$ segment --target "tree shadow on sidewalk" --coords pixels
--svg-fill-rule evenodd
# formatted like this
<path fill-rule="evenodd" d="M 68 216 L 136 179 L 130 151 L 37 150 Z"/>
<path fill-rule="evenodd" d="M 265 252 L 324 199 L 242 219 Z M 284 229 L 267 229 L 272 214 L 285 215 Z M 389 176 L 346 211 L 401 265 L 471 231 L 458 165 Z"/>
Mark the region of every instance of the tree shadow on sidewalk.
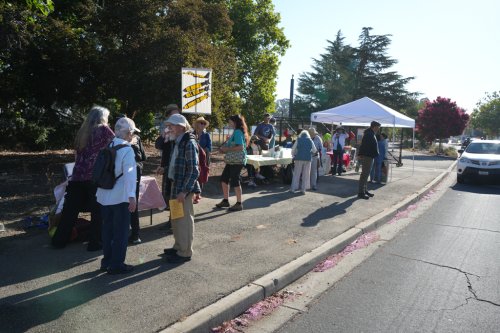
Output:
<path fill-rule="evenodd" d="M 304 218 L 300 226 L 307 227 L 313 227 L 318 225 L 321 221 L 331 219 L 336 216 L 344 214 L 347 212 L 347 208 L 351 206 L 355 201 L 360 200 L 356 198 L 358 197 L 354 197 L 342 202 L 335 202 L 328 206 L 319 208 L 315 211 Z"/>
<path fill-rule="evenodd" d="M 161 258 L 135 266 L 135 270 L 129 274 L 112 276 L 97 270 L 85 273 L 36 289 L 3 298 L 0 303 L 0 326 L 2 331 L 17 333 L 26 331 L 39 325 L 45 324 L 55 320 L 62 316 L 65 312 L 106 294 L 142 281 L 175 268 L 176 266 L 164 264 Z"/>

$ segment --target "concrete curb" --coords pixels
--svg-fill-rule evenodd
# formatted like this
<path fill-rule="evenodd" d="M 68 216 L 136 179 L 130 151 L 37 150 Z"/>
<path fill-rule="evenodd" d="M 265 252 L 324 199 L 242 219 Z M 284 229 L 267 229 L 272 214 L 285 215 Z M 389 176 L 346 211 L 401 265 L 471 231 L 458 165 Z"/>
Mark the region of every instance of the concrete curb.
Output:
<path fill-rule="evenodd" d="M 185 319 L 172 325 L 161 331 L 161 333 L 206 333 L 223 322 L 235 318 L 256 303 L 284 288 L 310 271 L 320 262 L 330 255 L 339 252 L 363 234 L 374 230 L 389 221 L 395 213 L 406 208 L 419 200 L 444 179 L 456 165 L 456 160 L 452 165 L 420 190 L 404 199 L 398 204 L 393 206 L 345 231 L 340 235 L 287 264 L 237 290 L 216 302 L 196 312 Z"/>

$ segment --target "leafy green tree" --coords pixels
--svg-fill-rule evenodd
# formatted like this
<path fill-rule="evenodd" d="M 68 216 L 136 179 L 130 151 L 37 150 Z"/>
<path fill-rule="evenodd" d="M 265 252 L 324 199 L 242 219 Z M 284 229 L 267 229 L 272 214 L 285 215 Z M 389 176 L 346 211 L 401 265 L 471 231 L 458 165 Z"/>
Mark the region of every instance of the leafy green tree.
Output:
<path fill-rule="evenodd" d="M 9 142 L 17 142 L 24 146 L 36 142 L 39 149 L 71 142 L 75 132 L 89 107 L 95 104 L 112 105 L 113 115 L 124 114 L 136 118 L 141 129 L 152 128 L 151 115 L 159 112 L 169 103 L 181 103 L 181 67 L 205 67 L 213 69 L 212 88 L 212 123 L 216 126 L 224 123 L 228 115 L 242 112 L 251 118 L 254 110 L 261 112 L 273 110 L 278 58 L 289 45 L 278 26 L 279 19 L 270 0 L 248 1 L 213 0 L 129 0 L 103 1 L 88 0 L 74 1 L 29 0 L 0 4 L 0 128 L 9 128 Z M 37 5 L 47 4 L 48 11 L 42 11 Z M 28 132 L 28 126 L 40 128 Z"/>
<path fill-rule="evenodd" d="M 469 116 L 465 111 L 465 110 L 457 106 L 456 102 L 452 102 L 449 98 L 438 97 L 437 99 L 431 102 L 426 100 L 425 107 L 419 111 L 416 123 L 416 130 L 427 142 L 431 142 L 437 139 L 443 139 L 462 134 L 469 121 Z"/>
<path fill-rule="evenodd" d="M 283 55 L 289 46 L 289 42 L 284 35 L 283 29 L 278 27 L 280 20 L 280 15 L 274 11 L 272 0 L 227 0 L 230 18 L 233 22 L 232 35 L 232 45 L 235 51 L 238 64 L 238 93 L 243 103 L 243 113 L 250 124 L 259 121 L 264 113 L 274 112 L 277 71 L 279 66 L 279 57 Z"/>
<path fill-rule="evenodd" d="M 282 99 L 280 99 L 276 101 L 275 110 L 274 115 L 280 117 L 284 118 L 289 117 L 289 110 L 290 100 L 286 98 Z"/>
<path fill-rule="evenodd" d="M 496 137 L 500 136 L 500 92 L 487 93 L 483 99 L 477 103 L 477 107 L 475 108 L 471 116 L 471 122 L 474 127 L 483 131 L 489 136 L 497 138 Z"/>
<path fill-rule="evenodd" d="M 393 108 L 398 109 L 411 108 L 418 93 L 411 93 L 406 90 L 405 85 L 413 79 L 413 77 L 405 78 L 389 69 L 398 62 L 387 55 L 387 50 L 390 44 L 390 35 L 370 35 L 372 28 L 363 28 L 359 40 L 359 47 L 354 47 L 345 44 L 343 34 L 339 31 L 334 41 L 329 41 L 325 53 L 321 55 L 319 59 L 313 59 L 313 71 L 301 74 L 298 87 L 297 108 L 301 109 L 299 113 L 304 114 L 337 106 L 367 96 Z"/>

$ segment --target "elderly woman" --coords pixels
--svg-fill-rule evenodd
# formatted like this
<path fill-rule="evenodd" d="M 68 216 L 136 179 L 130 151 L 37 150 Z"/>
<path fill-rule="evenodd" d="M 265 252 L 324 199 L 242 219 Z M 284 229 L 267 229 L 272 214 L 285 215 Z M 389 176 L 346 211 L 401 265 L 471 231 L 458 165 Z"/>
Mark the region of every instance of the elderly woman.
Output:
<path fill-rule="evenodd" d="M 115 167 L 116 183 L 112 189 L 108 189 L 98 188 L 96 195 L 97 201 L 101 205 L 103 221 L 102 233 L 103 247 L 103 258 L 101 262 L 101 271 L 106 271 L 110 274 L 121 274 L 129 272 L 133 270 L 133 266 L 125 264 L 128 236 L 131 218 L 131 213 L 135 211 L 137 203 L 136 200 L 136 164 L 134 151 L 130 145 L 134 137 L 134 131 L 139 132 L 134 123 L 131 119 L 125 117 L 118 119 L 115 125 L 115 132 L 116 136 L 108 146 L 124 145 L 125 143 L 126 147 L 116 150 Z"/>
<path fill-rule="evenodd" d="M 318 134 L 315 128 L 311 127 L 308 130 L 317 152 L 313 154 L 311 162 L 310 183 L 313 190 L 317 190 L 317 182 L 319 175 L 318 171 L 321 163 L 321 152 L 323 145 L 322 139 Z"/>
<path fill-rule="evenodd" d="M 299 182 L 300 184 L 300 190 L 304 195 L 306 190 L 310 189 L 310 179 L 312 155 L 316 153 L 317 150 L 312 140 L 308 131 L 304 130 L 299 134 L 298 138 L 292 148 L 292 154 L 294 157 L 294 166 L 293 177 L 290 191 L 293 192 L 297 191 L 299 188 Z"/>
<path fill-rule="evenodd" d="M 210 135 L 207 131 L 208 125 L 209 127 L 209 123 L 204 117 L 200 117 L 198 118 L 197 118 L 194 124 L 194 128 L 196 136 L 198 140 L 200 147 L 205 151 L 207 159 L 207 163 L 209 166 L 210 162 L 210 156 L 212 149 L 212 141 Z"/>
<path fill-rule="evenodd" d="M 92 181 L 92 170 L 98 154 L 101 149 L 105 147 L 113 139 L 114 134 L 108 125 L 109 110 L 103 107 L 98 106 L 94 106 L 90 111 L 77 133 L 75 140 L 75 164 L 71 178 L 66 189 L 65 199 L 60 222 L 52 238 L 52 245 L 57 248 L 63 248 L 70 240 L 72 231 L 74 224 L 78 217 L 79 212 L 84 211 L 91 211 L 91 221 L 90 240 L 87 246 L 87 251 L 96 251 L 101 249 L 101 212 L 95 198 L 96 188 Z"/>

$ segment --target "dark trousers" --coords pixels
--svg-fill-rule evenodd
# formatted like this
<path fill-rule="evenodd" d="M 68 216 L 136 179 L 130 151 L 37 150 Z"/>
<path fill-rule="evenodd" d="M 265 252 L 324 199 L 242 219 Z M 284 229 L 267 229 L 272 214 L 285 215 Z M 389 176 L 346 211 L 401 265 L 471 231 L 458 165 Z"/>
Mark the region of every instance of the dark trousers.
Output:
<path fill-rule="evenodd" d="M 62 248 L 70 241 L 72 230 L 80 212 L 91 211 L 90 243 L 101 243 L 101 229 L 102 221 L 101 212 L 95 196 L 97 188 L 91 181 L 69 181 L 66 191 L 65 199 L 60 222 L 52 238 L 53 247 Z"/>
<path fill-rule="evenodd" d="M 137 202 L 136 209 L 135 211 L 131 213 L 131 222 L 130 220 L 131 228 L 131 237 L 135 239 L 135 238 L 139 238 L 139 229 L 140 231 L 139 222 L 138 203 L 139 195 L 140 183 L 142 171 L 138 166 L 137 168 L 137 172 L 136 191 L 136 196 Z"/>
<path fill-rule="evenodd" d="M 359 159 L 361 163 L 362 167 L 362 171 L 360 175 L 358 191 L 358 194 L 364 194 L 367 190 L 367 183 L 373 163 L 373 159 L 372 157 L 364 156 L 359 156 Z"/>
<path fill-rule="evenodd" d="M 164 166 L 164 171 L 162 179 L 162 194 L 168 208 L 169 203 L 171 190 L 172 182 L 168 177 L 168 166 L 166 166 L 165 168 Z"/>
<path fill-rule="evenodd" d="M 124 267 L 127 248 L 128 235 L 130 226 L 130 221 L 131 215 L 128 209 L 129 204 L 128 202 L 114 205 L 101 206 L 103 219 L 102 228 L 103 250 L 103 258 L 101 262 L 101 267 L 105 267 L 111 269 L 119 269 Z"/>
<path fill-rule="evenodd" d="M 343 157 L 344 151 L 342 150 L 335 150 L 337 151 L 333 151 L 332 166 L 332 168 L 331 173 L 334 174 L 336 173 L 340 175 L 342 173 L 343 169 Z"/>

